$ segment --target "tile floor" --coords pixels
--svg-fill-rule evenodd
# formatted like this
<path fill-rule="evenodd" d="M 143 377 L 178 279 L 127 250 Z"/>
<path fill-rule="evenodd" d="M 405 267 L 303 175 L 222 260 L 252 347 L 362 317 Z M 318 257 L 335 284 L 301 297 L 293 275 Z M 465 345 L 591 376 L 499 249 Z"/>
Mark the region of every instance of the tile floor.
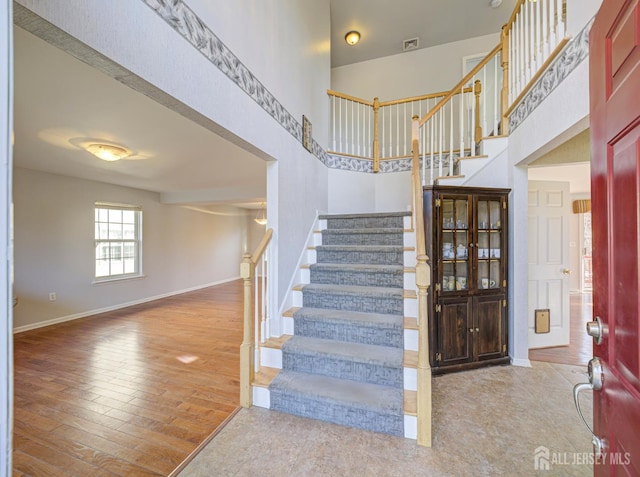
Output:
<path fill-rule="evenodd" d="M 575 459 L 588 459 L 591 449 L 589 433 L 577 415 L 572 398 L 572 385 L 587 380 L 584 367 L 534 362 L 532 368 L 503 366 L 459 373 L 433 378 L 433 427 L 434 436 L 432 449 L 419 447 L 411 440 L 362 431 L 257 408 L 243 409 L 200 453 L 179 475 L 183 477 L 238 476 L 382 476 L 588 476 L 592 475 L 592 465 L 579 463 L 573 466 Z M 550 470 L 535 470 L 534 451 L 541 446 L 549 450 Z M 581 397 L 584 415 L 591 416 L 592 410 L 591 396 Z"/>

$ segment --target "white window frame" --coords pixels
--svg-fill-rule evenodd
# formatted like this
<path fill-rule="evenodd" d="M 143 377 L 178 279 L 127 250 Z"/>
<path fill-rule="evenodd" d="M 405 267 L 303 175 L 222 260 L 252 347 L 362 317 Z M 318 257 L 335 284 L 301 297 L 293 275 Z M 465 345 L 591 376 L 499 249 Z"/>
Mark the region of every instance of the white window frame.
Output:
<path fill-rule="evenodd" d="M 103 202 L 94 202 L 94 236 L 95 244 L 93 261 L 94 265 L 94 283 L 101 283 L 142 277 L 142 210 L 140 206 Z M 119 250 L 119 262 L 123 262 L 123 255 L 127 245 L 133 245 L 134 253 L 134 272 L 124 272 L 124 263 L 120 264 L 123 273 L 113 272 L 115 257 L 104 258 L 105 247 L 99 247 L 107 243 L 109 252 L 112 247 Z M 131 222 L 124 223 L 124 219 L 112 221 L 109 216 L 106 220 L 99 220 L 99 210 L 130 212 L 134 212 L 134 238 L 124 238 L 124 227 Z M 119 225 L 121 232 L 120 237 L 109 237 L 110 225 Z M 107 262 L 109 271 L 106 275 L 102 273 L 98 277 L 98 261 Z M 104 237 L 104 228 L 105 224 L 108 236 Z"/>

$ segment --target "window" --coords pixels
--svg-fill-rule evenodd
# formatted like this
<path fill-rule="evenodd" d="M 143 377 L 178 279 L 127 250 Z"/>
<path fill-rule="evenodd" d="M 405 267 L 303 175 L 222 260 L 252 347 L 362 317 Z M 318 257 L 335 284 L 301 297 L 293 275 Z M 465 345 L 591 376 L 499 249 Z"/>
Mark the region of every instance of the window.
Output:
<path fill-rule="evenodd" d="M 135 206 L 112 204 L 96 202 L 95 207 L 95 279 L 99 281 L 115 278 L 125 278 L 141 276 L 141 219 L 142 213 L 140 208 Z"/>

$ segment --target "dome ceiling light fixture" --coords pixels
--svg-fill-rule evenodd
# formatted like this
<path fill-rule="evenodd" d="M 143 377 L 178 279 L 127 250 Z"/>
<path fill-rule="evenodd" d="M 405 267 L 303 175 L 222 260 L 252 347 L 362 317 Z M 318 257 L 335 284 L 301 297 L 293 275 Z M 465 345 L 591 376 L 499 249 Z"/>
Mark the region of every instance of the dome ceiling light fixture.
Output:
<path fill-rule="evenodd" d="M 359 32 L 354 30 L 349 32 L 345 35 L 345 39 L 346 43 L 352 46 L 357 44 L 360 40 L 361 36 Z"/>
<path fill-rule="evenodd" d="M 502 4 L 502 0 L 490 0 L 490 6 L 493 8 L 497 8 Z"/>
<path fill-rule="evenodd" d="M 110 162 L 116 161 L 131 156 L 132 152 L 123 147 L 105 144 L 94 143 L 83 146 L 87 151 L 102 160 Z"/>

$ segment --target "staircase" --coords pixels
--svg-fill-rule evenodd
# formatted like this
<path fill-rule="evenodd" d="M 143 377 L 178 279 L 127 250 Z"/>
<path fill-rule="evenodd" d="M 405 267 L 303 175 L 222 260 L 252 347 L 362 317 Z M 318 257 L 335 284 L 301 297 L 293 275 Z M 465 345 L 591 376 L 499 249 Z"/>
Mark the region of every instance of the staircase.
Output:
<path fill-rule="evenodd" d="M 302 307 L 293 312 L 293 336 L 281 345 L 282 369 L 268 386 L 271 409 L 357 428 L 399 436 L 405 436 L 404 421 L 404 299 L 404 221 L 408 213 L 321 216 L 327 227 L 322 233 L 322 243 L 314 251 L 318 262 L 309 266 L 309 283 L 298 288 L 302 295 Z"/>

